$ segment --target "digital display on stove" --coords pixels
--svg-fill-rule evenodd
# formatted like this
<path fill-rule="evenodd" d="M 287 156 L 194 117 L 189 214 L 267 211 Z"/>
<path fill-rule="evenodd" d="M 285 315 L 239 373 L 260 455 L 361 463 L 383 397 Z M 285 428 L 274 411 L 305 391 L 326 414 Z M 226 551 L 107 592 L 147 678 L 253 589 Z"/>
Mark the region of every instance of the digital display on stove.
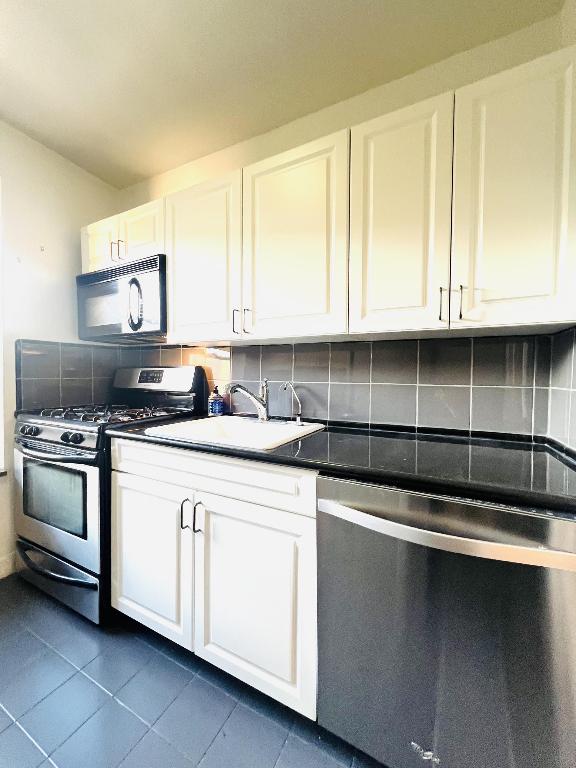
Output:
<path fill-rule="evenodd" d="M 142 370 L 139 375 L 138 380 L 138 384 L 158 384 L 162 382 L 164 370 Z"/>

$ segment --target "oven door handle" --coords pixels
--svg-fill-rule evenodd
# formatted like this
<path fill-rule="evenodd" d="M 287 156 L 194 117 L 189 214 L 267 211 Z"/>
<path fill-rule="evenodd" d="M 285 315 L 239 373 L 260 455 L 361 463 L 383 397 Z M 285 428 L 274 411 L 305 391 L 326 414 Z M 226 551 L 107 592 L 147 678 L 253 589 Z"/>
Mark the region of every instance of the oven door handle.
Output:
<path fill-rule="evenodd" d="M 74 586 L 85 589 L 94 590 L 98 589 L 97 583 L 63 575 L 42 567 L 33 561 L 27 553 L 29 549 L 35 548 L 19 540 L 18 539 L 16 546 L 21 557 L 26 566 L 39 575 L 53 581 L 65 584 L 69 586 Z"/>
<path fill-rule="evenodd" d="M 47 452 L 37 451 L 28 447 L 17 437 L 15 441 L 21 453 L 26 457 L 36 459 L 61 463 L 68 463 L 93 465 L 97 464 L 97 456 L 82 456 L 66 454 L 55 454 Z"/>

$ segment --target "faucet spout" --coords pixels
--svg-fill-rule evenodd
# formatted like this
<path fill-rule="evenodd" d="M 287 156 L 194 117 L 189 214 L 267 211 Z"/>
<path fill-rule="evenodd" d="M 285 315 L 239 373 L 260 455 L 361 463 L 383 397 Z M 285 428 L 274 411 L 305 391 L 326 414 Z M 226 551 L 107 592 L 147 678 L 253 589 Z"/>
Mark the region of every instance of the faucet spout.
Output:
<path fill-rule="evenodd" d="M 255 394 L 242 385 L 236 383 L 231 385 L 229 389 L 229 394 L 231 395 L 237 392 L 241 393 L 251 401 L 256 408 L 259 421 L 269 421 L 269 401 L 268 380 L 264 379 L 260 387 L 261 397 Z"/>

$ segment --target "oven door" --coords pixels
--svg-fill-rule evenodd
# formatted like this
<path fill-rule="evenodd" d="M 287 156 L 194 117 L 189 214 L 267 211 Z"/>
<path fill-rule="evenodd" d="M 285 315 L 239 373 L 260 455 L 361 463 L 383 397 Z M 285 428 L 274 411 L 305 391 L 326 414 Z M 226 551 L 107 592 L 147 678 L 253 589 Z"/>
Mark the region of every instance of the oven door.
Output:
<path fill-rule="evenodd" d="M 99 466 L 40 458 L 35 450 L 33 456 L 28 454 L 25 446 L 17 445 L 14 450 L 14 461 L 17 490 L 15 526 L 19 536 L 95 574 L 100 573 L 100 501 Z"/>

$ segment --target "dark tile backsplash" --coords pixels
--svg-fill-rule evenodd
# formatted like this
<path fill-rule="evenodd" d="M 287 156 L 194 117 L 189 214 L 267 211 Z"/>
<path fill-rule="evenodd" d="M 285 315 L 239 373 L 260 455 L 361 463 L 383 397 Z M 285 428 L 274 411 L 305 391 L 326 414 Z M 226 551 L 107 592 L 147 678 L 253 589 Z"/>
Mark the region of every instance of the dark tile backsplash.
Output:
<path fill-rule="evenodd" d="M 205 369 L 210 387 L 218 384 L 223 392 L 230 380 L 230 353 L 228 348 L 217 348 L 166 346 L 143 347 L 111 345 L 107 346 L 73 343 L 62 343 L 19 339 L 16 343 L 16 400 L 18 409 L 29 409 L 109 402 L 114 372 L 117 368 L 146 365 L 201 365 Z"/>
<path fill-rule="evenodd" d="M 92 345 L 25 340 L 17 340 L 16 345 L 16 400 L 18 409 L 29 409 L 104 402 L 108 400 L 114 371 L 122 364 L 120 346 L 103 347 Z"/>
<path fill-rule="evenodd" d="M 570 439 L 571 399 L 575 402 L 572 432 L 576 448 L 576 375 L 571 372 L 576 363 L 573 352 L 574 332 L 570 330 L 553 336 L 523 336 L 447 339 L 366 341 L 241 347 L 231 348 L 231 380 L 242 382 L 256 392 L 260 380 L 265 377 L 271 381 L 271 414 L 285 416 L 291 403 L 286 398 L 278 399 L 272 383 L 292 379 L 301 399 L 304 417 L 337 421 L 359 421 L 377 425 L 390 425 L 543 435 L 548 434 L 550 413 L 550 434 L 565 441 Z M 244 412 L 252 410 L 249 401 L 237 394 L 233 399 L 233 409 Z"/>
<path fill-rule="evenodd" d="M 101 402 L 107 399 L 114 371 L 118 366 L 199 364 L 205 366 L 210 386 L 218 384 L 223 393 L 230 381 L 240 382 L 256 393 L 262 377 L 270 379 L 270 409 L 273 416 L 289 416 L 295 405 L 291 394 L 280 387 L 285 380 L 292 380 L 301 399 L 304 417 L 339 421 L 357 421 L 378 425 L 521 433 L 525 435 L 548 435 L 576 449 L 576 338 L 574 328 L 554 335 L 420 340 L 363 341 L 214 348 L 169 346 L 131 347 L 69 344 L 35 341 L 17 341 L 16 367 L 18 408 L 29 408 L 81 402 Z M 234 411 L 253 411 L 250 402 L 238 393 L 232 403 Z"/>

